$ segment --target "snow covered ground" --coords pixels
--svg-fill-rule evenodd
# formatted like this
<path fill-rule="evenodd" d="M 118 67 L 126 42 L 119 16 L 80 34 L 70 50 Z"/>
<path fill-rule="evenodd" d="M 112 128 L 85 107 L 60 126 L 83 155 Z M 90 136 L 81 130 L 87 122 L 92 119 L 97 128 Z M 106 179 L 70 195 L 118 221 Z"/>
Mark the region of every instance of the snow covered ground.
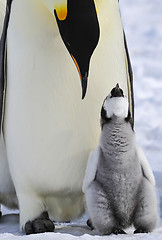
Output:
<path fill-rule="evenodd" d="M 143 148 L 147 156 L 155 175 L 157 183 L 157 194 L 161 208 L 160 215 L 162 219 L 162 0 L 120 0 L 121 12 L 127 38 L 129 50 L 133 67 L 134 75 L 135 107 L 135 126 L 137 141 Z M 48 233 L 36 235 L 25 236 L 19 232 L 18 215 L 4 208 L 2 210 L 4 215 L 0 221 L 0 240 L 21 240 L 25 239 L 62 240 L 66 240 L 79 239 L 83 240 L 96 239 L 104 240 L 109 238 L 111 240 L 138 240 L 142 239 L 153 240 L 162 240 L 162 220 L 160 219 L 154 232 L 149 234 L 142 234 L 132 235 L 133 228 L 129 228 L 127 231 L 128 235 L 108 236 L 102 237 L 95 231 L 90 231 L 86 225 L 87 216 L 85 215 L 80 219 L 69 224 L 57 224 L 55 233 Z"/>

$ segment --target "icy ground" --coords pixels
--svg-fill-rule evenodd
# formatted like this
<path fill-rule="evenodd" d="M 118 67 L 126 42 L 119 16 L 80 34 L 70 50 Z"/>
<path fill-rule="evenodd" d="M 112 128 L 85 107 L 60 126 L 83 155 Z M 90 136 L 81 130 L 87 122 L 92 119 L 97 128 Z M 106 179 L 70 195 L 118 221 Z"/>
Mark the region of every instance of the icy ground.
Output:
<path fill-rule="evenodd" d="M 155 175 L 157 183 L 157 194 L 159 201 L 159 209 L 161 207 L 160 215 L 162 219 L 162 0 L 120 0 L 121 11 L 129 48 L 134 74 L 135 107 L 135 126 L 137 141 L 144 149 Z M 149 240 L 162 240 L 162 220 L 160 219 L 154 232 L 149 234 L 142 234 L 132 235 L 133 228 L 129 228 L 127 231 L 128 235 L 109 236 L 101 237 L 96 231 L 90 231 L 86 225 L 86 214 L 80 219 L 69 224 L 56 225 L 56 229 L 55 233 L 49 233 L 27 236 L 22 235 L 19 231 L 18 214 L 13 214 L 13 212 L 3 208 L 2 210 L 4 214 L 0 221 L 0 240 L 24 240 L 28 239 L 51 240 L 64 240 L 79 239 L 84 240 L 95 239 L 106 240 L 104 239 L 117 240 L 138 240 L 142 239 Z"/>

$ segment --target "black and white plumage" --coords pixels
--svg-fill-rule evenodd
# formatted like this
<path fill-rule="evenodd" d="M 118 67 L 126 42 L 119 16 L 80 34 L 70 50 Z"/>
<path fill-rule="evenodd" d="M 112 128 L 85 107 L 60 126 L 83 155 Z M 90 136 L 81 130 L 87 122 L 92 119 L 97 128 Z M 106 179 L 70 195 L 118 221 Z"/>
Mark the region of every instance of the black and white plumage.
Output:
<path fill-rule="evenodd" d="M 155 182 L 153 174 L 145 156 L 141 148 L 136 145 L 135 135 L 129 120 L 128 102 L 118 84 L 111 92 L 104 102 L 101 113 L 101 122 L 102 130 L 99 145 L 90 155 L 88 162 L 86 173 L 83 185 L 83 190 L 85 194 L 88 213 L 94 227 L 99 230 L 101 234 L 105 235 L 113 233 L 124 233 L 123 229 L 124 229 L 133 224 L 136 229 L 135 233 L 140 232 L 151 232 L 155 226 L 157 218 L 157 206 L 154 186 Z"/>
<path fill-rule="evenodd" d="M 48 214 L 50 219 L 57 221 L 68 221 L 81 215 L 84 211 L 84 196 L 82 190 L 82 186 L 89 153 L 96 145 L 100 130 L 98 124 L 99 118 L 98 114 L 103 98 L 116 82 L 116 79 L 120 79 L 120 85 L 128 95 L 133 119 L 133 87 L 130 62 L 119 10 L 118 0 L 6 0 L 6 11 L 0 43 L 0 120 L 2 128 L 1 134 L 4 138 L 5 144 L 0 142 L 0 164 L 1 168 L 0 181 L 0 202 L 8 206 L 9 204 L 6 200 L 10 199 L 10 206 L 18 204 L 20 211 L 20 229 L 28 233 L 36 233 L 40 229 L 35 227 L 35 221 L 39 223 L 41 217 L 44 232 L 49 230 L 43 222 L 48 222 Z M 74 62 L 79 70 L 80 80 Z M 34 225 L 30 226 L 29 222 Z"/>

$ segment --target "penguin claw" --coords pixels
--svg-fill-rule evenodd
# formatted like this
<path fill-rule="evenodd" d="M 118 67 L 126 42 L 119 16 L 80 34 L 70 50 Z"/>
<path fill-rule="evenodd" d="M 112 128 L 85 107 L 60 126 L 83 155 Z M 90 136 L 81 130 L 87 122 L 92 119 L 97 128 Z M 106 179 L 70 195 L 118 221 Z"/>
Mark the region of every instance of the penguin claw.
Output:
<path fill-rule="evenodd" d="M 88 219 L 87 222 L 88 227 L 92 228 L 90 229 L 93 230 L 94 228 L 94 227 L 90 219 Z"/>
<path fill-rule="evenodd" d="M 43 212 L 39 217 L 32 221 L 28 221 L 25 225 L 25 231 L 26 235 L 37 233 L 52 232 L 54 231 L 55 227 L 52 221 L 50 220 L 47 212 Z"/>
<path fill-rule="evenodd" d="M 141 228 L 137 228 L 134 232 L 134 234 L 143 233 L 148 233 L 148 231 L 146 231 L 146 230 Z"/>
<path fill-rule="evenodd" d="M 126 234 L 126 232 L 121 229 L 115 229 L 111 232 L 116 235 L 121 234 Z"/>

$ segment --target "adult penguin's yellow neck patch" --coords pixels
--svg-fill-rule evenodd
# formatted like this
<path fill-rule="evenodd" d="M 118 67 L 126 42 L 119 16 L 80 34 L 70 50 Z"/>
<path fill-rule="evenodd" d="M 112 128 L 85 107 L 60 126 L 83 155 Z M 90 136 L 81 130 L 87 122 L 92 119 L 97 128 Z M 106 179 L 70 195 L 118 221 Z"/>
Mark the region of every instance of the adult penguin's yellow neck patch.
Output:
<path fill-rule="evenodd" d="M 58 18 L 60 19 L 58 20 L 65 20 L 67 16 L 67 4 L 62 4 L 60 5 L 56 5 L 55 7 L 57 14 Z"/>

